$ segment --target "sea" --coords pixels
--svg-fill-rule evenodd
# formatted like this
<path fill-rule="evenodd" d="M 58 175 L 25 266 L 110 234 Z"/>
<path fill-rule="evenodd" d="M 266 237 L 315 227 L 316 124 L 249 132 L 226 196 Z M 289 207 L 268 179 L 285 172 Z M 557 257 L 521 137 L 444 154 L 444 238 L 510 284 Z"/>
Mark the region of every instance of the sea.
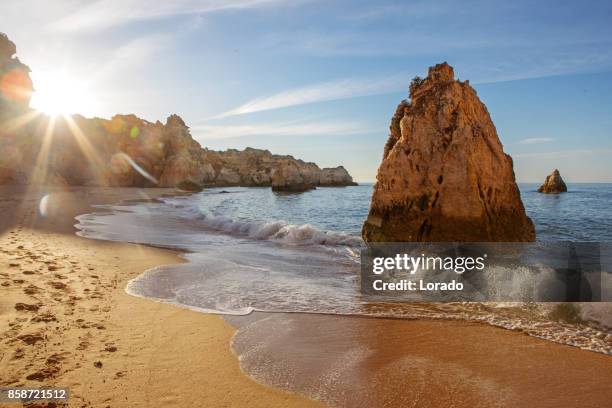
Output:
<path fill-rule="evenodd" d="M 557 304 L 456 302 L 452 303 L 390 303 L 372 302 L 361 294 L 359 286 L 360 250 L 364 246 L 359 233 L 368 212 L 373 185 L 365 183 L 358 186 L 325 188 L 294 194 L 272 192 L 270 188 L 248 188 L 240 187 L 210 188 L 198 193 L 150 198 L 143 194 L 143 199 L 100 206 L 98 211 L 77 217 L 78 234 L 87 238 L 137 243 L 179 250 L 187 262 L 179 265 L 163 266 L 149 270 L 131 281 L 125 290 L 130 294 L 203 312 L 245 317 L 253 312 L 278 313 L 304 313 L 414 319 L 445 319 L 474 321 L 523 332 L 529 335 L 605 354 L 612 354 L 612 303 L 580 303 L 569 308 Z M 519 184 L 526 211 L 536 226 L 537 240 L 549 241 L 612 242 L 612 184 L 568 184 L 568 194 L 550 195 L 537 193 L 537 184 Z"/>

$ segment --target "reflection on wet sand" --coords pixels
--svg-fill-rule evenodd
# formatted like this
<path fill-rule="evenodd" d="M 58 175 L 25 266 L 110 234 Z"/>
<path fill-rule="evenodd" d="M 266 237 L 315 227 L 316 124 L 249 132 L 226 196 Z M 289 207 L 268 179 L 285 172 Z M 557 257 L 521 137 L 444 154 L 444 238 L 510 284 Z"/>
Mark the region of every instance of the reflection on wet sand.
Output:
<path fill-rule="evenodd" d="M 421 406 L 486 407 L 568 407 L 580 402 L 581 407 L 603 407 L 612 399 L 612 359 L 607 356 L 549 342 L 482 324 L 450 321 L 390 319 L 304 314 L 277 314 L 255 313 L 249 316 L 227 317 L 228 321 L 240 328 L 233 340 L 233 349 L 239 357 L 243 370 L 260 382 L 303 394 L 337 407 L 406 407 Z"/>

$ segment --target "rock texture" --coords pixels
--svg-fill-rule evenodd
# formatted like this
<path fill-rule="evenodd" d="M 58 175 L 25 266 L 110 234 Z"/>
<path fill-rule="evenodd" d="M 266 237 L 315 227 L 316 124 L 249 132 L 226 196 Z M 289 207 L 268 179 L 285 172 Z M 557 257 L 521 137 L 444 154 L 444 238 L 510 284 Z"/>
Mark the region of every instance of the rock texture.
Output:
<path fill-rule="evenodd" d="M 312 163 L 301 163 L 288 159 L 281 159 L 275 165 L 271 176 L 272 188 L 275 191 L 286 191 L 297 192 L 304 191 L 316 188 L 320 178 L 321 171 L 317 166 Z"/>
<path fill-rule="evenodd" d="M 352 178 L 346 169 L 342 165 L 334 168 L 322 168 L 319 179 L 319 186 L 340 186 L 357 185 Z"/>
<path fill-rule="evenodd" d="M 558 169 L 554 169 L 552 173 L 546 177 L 545 182 L 538 188 L 538 192 L 544 193 L 555 194 L 567 192 L 567 187 L 565 183 L 561 177 Z"/>
<path fill-rule="evenodd" d="M 22 112 L 23 110 L 28 108 L 33 90 L 32 82 L 29 75 L 30 71 L 29 67 L 22 63 L 15 57 L 16 51 L 16 47 L 14 43 L 8 39 L 5 34 L 0 33 L 0 117 Z"/>
<path fill-rule="evenodd" d="M 504 151 L 488 112 L 469 83 L 455 80 L 452 67 L 443 63 L 430 68 L 426 79 L 415 78 L 410 87 L 410 101 L 401 101 L 391 121 L 390 134 L 378 172 L 369 214 L 362 231 L 364 241 L 373 242 L 434 241 L 443 242 L 454 241 L 491 242 L 534 241 L 535 235 L 533 223 L 526 215 L 515 180 L 512 159 Z"/>
<path fill-rule="evenodd" d="M 109 120 L 97 118 L 90 119 L 77 115 L 52 119 L 28 108 L 32 89 L 28 68 L 15 57 L 16 46 L 2 33 L 0 42 L 0 184 L 43 184 L 66 185 L 161 187 L 179 187 L 186 190 L 195 191 L 207 186 L 273 186 L 277 190 L 300 191 L 322 185 L 351 185 L 355 183 L 343 167 L 321 170 L 317 165 L 287 156 L 274 155 L 266 150 L 248 148 L 242 151 L 232 149 L 222 152 L 202 148 L 192 137 L 188 127 L 178 115 L 169 116 L 164 125 L 159 121 L 152 123 L 132 115 L 116 115 Z"/>

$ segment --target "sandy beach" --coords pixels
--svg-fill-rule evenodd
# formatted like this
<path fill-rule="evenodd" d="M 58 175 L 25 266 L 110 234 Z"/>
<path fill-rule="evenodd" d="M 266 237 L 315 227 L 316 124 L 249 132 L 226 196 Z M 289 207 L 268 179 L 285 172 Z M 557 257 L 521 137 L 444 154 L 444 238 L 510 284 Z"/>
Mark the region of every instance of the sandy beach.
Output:
<path fill-rule="evenodd" d="M 307 398 L 316 387 L 325 389 L 324 399 L 349 407 L 449 406 L 460 407 L 575 407 L 603 407 L 612 399 L 612 358 L 478 323 L 379 319 L 319 315 L 278 314 L 231 320 L 237 327 L 255 323 L 246 338 L 239 331 L 233 343 L 245 371 L 254 374 L 258 381 L 294 391 L 296 395 L 258 383 L 243 372 L 230 345 L 236 329 L 218 316 L 204 314 L 127 295 L 123 290 L 128 281 L 147 269 L 160 265 L 182 262 L 175 252 L 142 246 L 85 239 L 75 235 L 74 215 L 95 211 L 91 204 L 113 203 L 126 199 L 147 199 L 174 191 L 169 189 L 77 188 L 52 192 L 40 205 L 43 192 L 4 187 L 0 188 L 1 237 L 0 280 L 0 386 L 63 386 L 71 389 L 70 407 L 288 407 L 323 406 Z"/>
<path fill-rule="evenodd" d="M 0 3 L 0 408 L 575 408 L 612 408 L 612 117 L 612 52 L 612 1 L 568 2 L 337 1 L 233 0 L 130 1 L 56 0 Z"/>
<path fill-rule="evenodd" d="M 43 193 L 8 187 L 0 187 L 1 234 L 0 241 L 0 386 L 59 386 L 71 388 L 70 407 L 295 407 L 322 406 L 313 401 L 258 384 L 241 372 L 237 359 L 229 348 L 234 329 L 217 316 L 198 313 L 129 296 L 123 291 L 127 281 L 150 267 L 182 261 L 171 251 L 128 244 L 120 244 L 89 240 L 74 235 L 74 215 L 93 211 L 91 204 L 113 203 L 123 199 L 141 199 L 145 197 L 140 189 L 78 189 L 50 193 L 45 218 L 39 214 L 39 204 Z M 172 191 L 148 189 L 145 196 L 151 197 Z"/>
<path fill-rule="evenodd" d="M 317 395 L 334 405 L 346 407 L 483 407 L 551 407 L 605 407 L 612 399 L 612 357 L 535 338 L 522 333 L 466 321 L 387 319 L 322 315 L 276 314 L 261 318 L 244 331 L 240 330 L 234 340 L 234 349 L 243 357 L 241 363 L 245 370 L 264 382 L 309 395 Z"/>

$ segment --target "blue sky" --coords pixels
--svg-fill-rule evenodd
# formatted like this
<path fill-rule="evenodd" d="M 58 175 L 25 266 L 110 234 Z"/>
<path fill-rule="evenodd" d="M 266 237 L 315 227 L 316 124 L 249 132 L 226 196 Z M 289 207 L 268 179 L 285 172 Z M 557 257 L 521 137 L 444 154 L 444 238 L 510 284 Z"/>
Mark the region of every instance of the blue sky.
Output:
<path fill-rule="evenodd" d="M 469 79 L 490 111 L 506 151 L 514 157 L 516 177 L 521 181 L 540 181 L 556 166 L 568 181 L 612 181 L 612 43 L 612 3 L 608 1 L 447 1 L 191 0 L 152 2 L 143 0 L 103 1 L 54 0 L 48 1 L 24 0 L 0 3 L 0 29 L 16 42 L 20 59 L 31 66 L 39 101 L 53 99 L 60 83 L 63 96 L 75 95 L 70 109 L 91 116 L 111 117 L 114 113 L 134 113 L 152 122 L 178 112 L 191 127 L 194 137 L 204 146 L 215 149 L 257 147 L 314 161 L 323 166 L 345 165 L 358 181 L 373 181 L 388 133 L 389 120 L 398 102 L 407 96 L 408 83 L 416 75 L 425 75 L 428 66 L 447 60 L 461 79 Z"/>

